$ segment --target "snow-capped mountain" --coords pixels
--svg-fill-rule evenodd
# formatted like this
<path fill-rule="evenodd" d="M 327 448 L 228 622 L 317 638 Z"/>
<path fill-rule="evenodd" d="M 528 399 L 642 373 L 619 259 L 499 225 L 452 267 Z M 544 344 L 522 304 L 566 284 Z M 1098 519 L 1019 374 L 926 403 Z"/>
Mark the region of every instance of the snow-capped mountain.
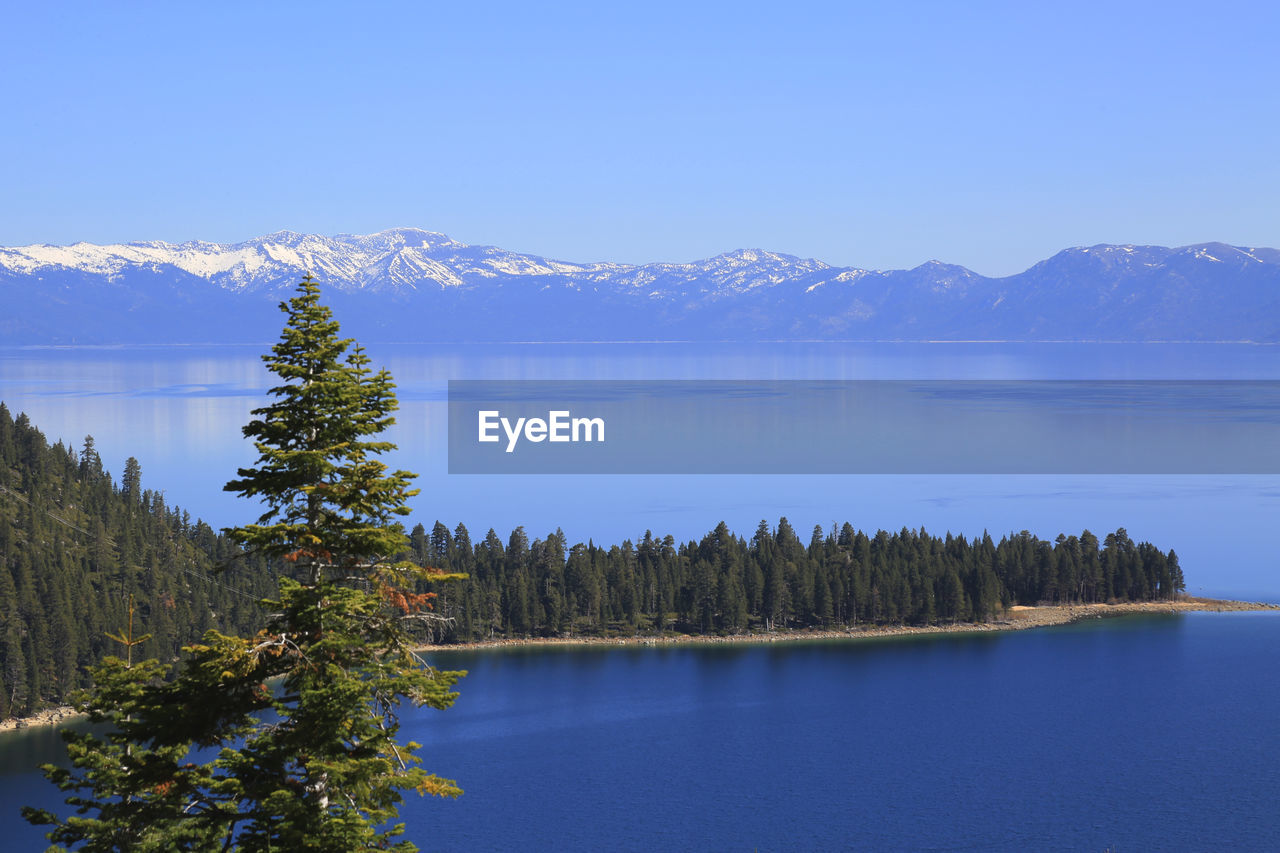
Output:
<path fill-rule="evenodd" d="M 368 340 L 852 339 L 857 340 L 994 339 L 1005 340 L 1280 340 L 1280 251 L 1209 243 L 1179 248 L 1105 245 L 1067 249 L 1015 276 L 989 279 L 962 267 L 933 261 L 910 270 L 880 271 L 835 267 L 817 260 L 758 250 L 738 250 L 698 262 L 644 264 L 574 263 L 457 242 L 440 233 L 404 228 L 367 235 L 316 236 L 283 231 L 238 244 L 141 242 L 118 245 L 30 246 L 0 249 L 0 341 L 10 344 L 232 342 L 270 340 L 279 328 L 278 302 L 308 272 L 321 281 L 345 328 Z"/>
<path fill-rule="evenodd" d="M 230 291 L 257 291 L 291 287 L 307 272 L 342 292 L 367 290 L 376 292 L 458 287 L 500 277 L 564 277 L 569 287 L 590 289 L 602 284 L 612 289 L 637 290 L 661 283 L 663 296 L 671 290 L 743 292 L 764 285 L 779 284 L 800 274 L 831 269 L 824 263 L 768 252 L 742 249 L 698 263 L 633 266 L 617 264 L 574 264 L 483 246 L 461 244 L 440 233 L 404 228 L 367 235 L 316 236 L 283 231 L 238 244 L 142 242 L 102 246 L 83 242 L 70 246 L 32 246 L 0 249 L 0 272 L 41 275 L 72 271 L 102 275 L 113 281 L 142 270 L 159 271 L 167 266 Z"/>
<path fill-rule="evenodd" d="M 171 267 L 229 290 L 254 291 L 292 285 L 299 276 L 308 272 L 343 291 L 413 289 L 429 284 L 441 287 L 460 286 L 467 277 L 490 278 L 501 275 L 543 275 L 584 272 L 596 268 L 589 265 L 565 264 L 485 246 L 471 246 L 451 240 L 446 235 L 414 229 L 395 229 L 366 236 L 344 235 L 329 237 L 282 231 L 238 244 L 143 242 L 105 246 L 83 243 L 63 247 L 42 245 L 0 250 L 0 268 L 29 274 L 72 269 L 117 278 L 138 270 Z"/>

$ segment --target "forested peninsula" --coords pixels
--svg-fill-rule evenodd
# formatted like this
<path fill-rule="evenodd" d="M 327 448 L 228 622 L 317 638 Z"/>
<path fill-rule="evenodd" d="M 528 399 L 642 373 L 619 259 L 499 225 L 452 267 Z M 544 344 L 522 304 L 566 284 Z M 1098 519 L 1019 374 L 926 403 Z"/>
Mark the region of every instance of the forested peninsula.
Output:
<path fill-rule="evenodd" d="M 447 620 L 435 624 L 434 642 L 449 644 L 517 637 L 626 636 L 667 633 L 732 635 L 748 631 L 826 630 L 853 626 L 924 625 L 989 622 L 1015 605 L 1169 601 L 1183 594 L 1185 583 L 1176 553 L 1133 541 L 1122 527 L 1100 539 L 1089 531 L 1045 541 L 1025 531 L 995 540 L 987 533 L 975 539 L 908 529 L 868 534 L 847 523 L 827 530 L 815 525 L 806 545 L 784 517 L 774 528 L 763 520 L 749 541 L 731 532 L 723 522 L 699 541 L 677 543 L 670 535 L 659 540 L 648 531 L 638 542 L 607 546 L 579 543 L 569 547 L 561 530 L 530 542 L 523 528 L 516 528 L 505 544 L 492 528 L 475 544 L 464 524 L 451 531 L 438 521 L 429 533 L 419 524 L 411 533 L 412 558 L 468 577 L 442 592 L 436 608 Z"/>
<path fill-rule="evenodd" d="M 774 526 L 762 521 L 748 541 L 722 523 L 697 542 L 645 534 L 637 542 L 569 544 L 561 530 L 533 540 L 519 527 L 504 542 L 492 528 L 476 543 L 464 525 L 412 528 L 405 558 L 467 577 L 442 586 L 424 643 L 455 644 L 518 638 L 584 638 L 716 636 L 895 626 L 943 626 L 999 620 L 1017 605 L 1173 601 L 1186 587 L 1176 553 L 1131 540 L 1123 528 L 1100 539 L 1089 531 L 1044 541 L 1028 532 L 971 538 L 907 529 L 866 533 L 848 524 L 813 529 L 806 544 L 784 517 Z M 125 650 L 107 635 L 125 630 L 130 600 L 136 603 L 136 633 L 152 635 L 132 651 L 135 659 L 174 660 L 209 628 L 250 635 L 261 626 L 265 615 L 257 601 L 274 594 L 278 568 L 242 555 L 232 542 L 142 486 L 140 466 L 131 458 L 118 485 L 104 469 L 90 437 L 79 450 L 48 441 L 24 414 L 16 417 L 0 402 L 0 718 L 27 716 L 65 701 L 71 691 L 88 685 L 88 667 Z"/>

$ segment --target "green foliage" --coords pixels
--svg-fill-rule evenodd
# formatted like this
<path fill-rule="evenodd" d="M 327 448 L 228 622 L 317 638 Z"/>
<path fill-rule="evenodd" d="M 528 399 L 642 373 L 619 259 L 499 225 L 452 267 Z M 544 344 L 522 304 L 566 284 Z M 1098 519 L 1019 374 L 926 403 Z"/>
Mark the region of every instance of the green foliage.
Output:
<path fill-rule="evenodd" d="M 351 341 L 337 337 L 338 325 L 319 300 L 318 285 L 308 277 L 286 308 L 290 318 L 279 341 L 264 361 L 285 383 L 269 391 L 276 401 L 253 412 L 256 417 L 243 429 L 260 454 L 257 468 L 239 470 L 239 478 L 227 484 L 226 490 L 263 500 L 268 509 L 256 523 L 230 531 L 232 538 L 268 556 L 294 558 L 313 569 L 312 582 L 319 581 L 324 567 L 337 567 L 341 562 L 385 558 L 404 549 L 404 530 L 394 519 L 409 512 L 403 502 L 417 492 L 407 487 L 412 474 L 401 470 L 391 473 L 374 457 L 393 448 L 389 442 L 368 439 L 392 424 L 397 404 L 391 379 L 387 371 L 370 372 L 368 358 L 358 346 L 346 356 Z"/>
<path fill-rule="evenodd" d="M 338 328 L 309 277 L 283 309 L 288 317 L 281 340 L 263 360 L 282 382 L 244 430 L 260 454 L 256 467 L 241 469 L 226 489 L 261 500 L 266 509 L 256 522 L 227 532 L 251 554 L 281 566 L 278 595 L 264 601 L 267 613 L 258 632 L 245 638 L 212 631 L 192 646 L 172 682 L 160 682 L 153 663 L 124 670 L 113 662 L 99 669 L 86 707 L 119 729 L 104 739 L 82 736 L 75 740 L 74 771 L 47 770 L 65 788 L 89 791 L 73 803 L 92 820 L 29 811 L 29 820 L 55 824 L 51 839 L 93 850 L 189 849 L 348 851 L 366 849 L 416 849 L 401 839 L 402 825 L 392 824 L 405 791 L 455 797 L 462 791 L 453 783 L 421 768 L 414 743 L 398 740 L 400 706 L 448 708 L 459 673 L 435 671 L 415 656 L 412 625 L 433 625 L 441 620 L 431 609 L 437 594 L 423 585 L 461 577 L 399 559 L 410 543 L 396 518 L 405 514 L 411 473 L 389 470 L 377 457 L 393 445 L 373 438 L 393 422 L 394 388 L 386 371 L 371 372 L 364 352 L 337 336 Z"/>
<path fill-rule="evenodd" d="M 211 820 L 186 821 L 178 819 L 186 793 L 199 787 L 207 771 L 197 763 L 188 761 L 186 744 L 147 744 L 151 717 L 164 710 L 157 705 L 166 696 L 163 679 L 169 668 L 151 659 L 130 667 L 120 658 L 108 657 L 94 670 L 94 687 L 82 703 L 92 722 L 105 724 L 109 732 L 101 738 L 87 733 L 65 732 L 68 754 L 77 772 L 48 765 L 46 775 L 63 790 L 80 792 L 66 799 L 79 813 L 63 820 L 47 810 L 24 809 L 24 816 L 33 823 L 55 825 L 48 838 L 56 844 L 74 844 L 85 851 L 155 851 L 216 849 L 220 826 Z"/>
<path fill-rule="evenodd" d="M 107 635 L 124 628 L 131 599 L 150 636 L 138 643 L 134 657 L 171 661 L 209 629 L 250 633 L 262 622 L 258 601 L 275 589 L 274 576 L 261 559 L 241 557 L 231 570 L 215 576 L 215 566 L 238 552 L 236 545 L 178 508 L 165 506 L 162 494 L 142 488 L 141 469 L 132 458 L 125 463 L 125 481 L 118 487 L 104 471 L 91 435 L 79 454 L 58 443 L 52 446 L 23 413 L 14 418 L 0 402 L 0 718 L 25 715 L 66 702 L 75 691 L 88 685 L 89 669 L 120 649 Z"/>
<path fill-rule="evenodd" d="M 416 558 L 469 574 L 441 608 L 452 620 L 440 626 L 438 641 L 467 642 L 499 636 L 629 635 L 677 630 L 694 634 L 845 627 L 861 624 L 930 624 L 988 621 L 1012 604 L 1058 604 L 1171 599 L 1186 589 L 1176 554 L 1133 542 L 1122 528 L 1101 542 L 1088 531 L 1047 543 L 1025 531 L 994 541 L 988 534 L 973 540 L 906 529 L 869 535 L 846 524 L 826 532 L 816 527 L 806 548 L 785 518 L 774 528 L 762 521 L 749 542 L 731 533 L 723 522 L 699 541 L 680 544 L 645 533 L 639 543 L 605 546 L 582 542 L 567 548 L 560 530 L 530 543 L 522 527 L 513 533 L 506 548 L 493 530 L 474 546 L 461 524 L 452 537 L 438 521 L 430 538 L 420 524 L 411 537 Z"/>

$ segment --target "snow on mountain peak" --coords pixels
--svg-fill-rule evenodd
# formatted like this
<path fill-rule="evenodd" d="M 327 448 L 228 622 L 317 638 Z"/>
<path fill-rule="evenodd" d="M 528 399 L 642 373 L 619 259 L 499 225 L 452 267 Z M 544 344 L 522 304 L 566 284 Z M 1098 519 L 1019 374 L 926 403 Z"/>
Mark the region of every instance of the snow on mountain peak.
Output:
<path fill-rule="evenodd" d="M 302 274 L 313 273 L 331 292 L 370 293 L 343 306 L 344 313 L 388 340 L 413 340 L 428 317 L 452 340 L 580 339 L 585 330 L 601 339 L 679 339 L 861 339 L 950 339 L 957 335 L 1014 340 L 1060 339 L 1276 340 L 1272 306 L 1280 281 L 1280 250 L 1209 243 L 1172 249 L 1155 246 L 1102 245 L 1065 250 L 1019 274 L 993 279 L 933 259 L 910 270 L 877 271 L 827 265 L 818 260 L 748 248 L 686 263 L 574 263 L 454 241 L 443 233 L 396 227 L 371 234 L 320 236 L 281 231 L 236 243 L 205 242 L 48 245 L 0 248 L 0 284 L 7 294 L 6 341 L 73 342 L 260 340 L 279 326 L 270 304 L 293 289 Z"/>
<path fill-rule="evenodd" d="M 229 290 L 275 290 L 289 286 L 308 272 L 341 290 L 418 288 L 424 285 L 446 288 L 503 276 L 574 276 L 578 288 L 610 281 L 625 288 L 644 287 L 662 278 L 681 292 L 694 281 L 704 282 L 696 290 L 739 292 L 786 281 L 789 277 L 831 269 L 824 262 L 756 249 L 740 249 L 705 260 L 681 264 L 578 264 L 457 242 L 442 233 L 401 226 L 367 235 L 340 234 L 328 237 L 282 230 L 238 243 L 187 242 L 175 244 L 156 241 L 109 245 L 35 246 L 0 249 L 0 268 L 24 275 L 43 269 L 75 270 L 114 277 L 137 267 L 155 270 L 171 267 Z"/>
<path fill-rule="evenodd" d="M 402 227 L 369 235 L 341 235 L 325 237 L 283 230 L 238 243 L 215 243 L 196 241 L 174 244 L 155 241 L 108 245 L 78 243 L 71 246 L 34 245 L 0 250 L 0 266 L 24 275 L 48 268 L 114 275 L 131 268 L 169 266 L 231 290 L 273 288 L 290 283 L 307 272 L 322 277 L 340 289 L 359 289 L 384 280 L 389 273 L 392 285 L 427 278 L 446 286 L 461 283 L 457 274 L 450 269 L 449 256 L 466 253 L 471 247 L 455 242 L 443 234 Z M 432 262 L 428 256 L 443 252 L 447 257 Z"/>
<path fill-rule="evenodd" d="M 858 284 L 859 292 L 892 280 L 911 280 L 936 292 L 966 293 L 984 278 L 965 268 L 932 260 L 909 271 L 887 272 L 832 267 L 820 260 L 744 247 L 696 262 L 635 264 L 574 263 L 455 241 L 443 233 L 402 226 L 366 235 L 341 234 L 322 236 L 283 230 L 237 243 L 191 241 L 177 244 L 154 241 L 101 245 L 82 242 L 67 246 L 37 245 L 0 249 L 0 276 L 87 274 L 117 281 L 136 273 L 176 283 L 188 275 L 225 291 L 277 293 L 292 288 L 303 274 L 312 274 L 336 290 L 391 292 L 487 287 L 489 282 L 588 292 L 640 293 L 676 304 L 704 297 L 713 300 L 795 284 L 800 292 L 815 293 L 828 283 Z M 1280 254 L 1270 249 L 1243 249 L 1216 242 L 1179 248 L 1104 244 L 1066 249 L 1026 271 L 1034 277 L 1043 274 L 1061 288 L 1100 276 L 1139 276 L 1170 263 L 1227 266 L 1280 263 Z"/>

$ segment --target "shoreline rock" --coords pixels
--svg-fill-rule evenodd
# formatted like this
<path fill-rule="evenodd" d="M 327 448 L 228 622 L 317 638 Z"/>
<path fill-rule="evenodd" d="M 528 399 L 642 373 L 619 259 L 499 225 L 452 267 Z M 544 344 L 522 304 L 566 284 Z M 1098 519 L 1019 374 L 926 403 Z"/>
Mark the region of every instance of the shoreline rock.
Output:
<path fill-rule="evenodd" d="M 67 704 L 46 709 L 29 716 L 0 720 L 0 732 L 14 731 L 33 727 L 48 726 L 54 726 L 82 718 L 86 715 Z"/>

